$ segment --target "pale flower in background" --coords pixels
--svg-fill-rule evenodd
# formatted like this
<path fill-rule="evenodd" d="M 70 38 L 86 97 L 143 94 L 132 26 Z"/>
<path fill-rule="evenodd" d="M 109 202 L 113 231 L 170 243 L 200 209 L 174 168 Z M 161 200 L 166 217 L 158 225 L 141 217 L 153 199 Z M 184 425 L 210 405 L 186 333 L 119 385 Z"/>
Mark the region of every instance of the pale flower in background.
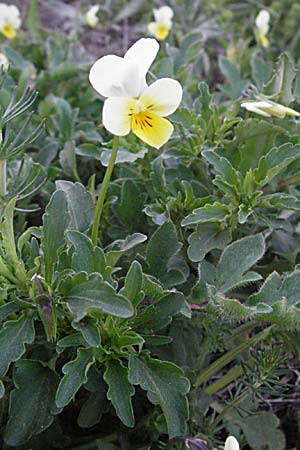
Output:
<path fill-rule="evenodd" d="M 21 24 L 20 12 L 18 8 L 14 5 L 8 5 L 0 2 L 0 31 L 6 38 L 11 39 L 15 37 L 19 28 L 20 28 Z"/>
<path fill-rule="evenodd" d="M 4 53 L 0 53 L 0 66 L 2 66 L 5 72 L 6 70 L 7 72 L 8 66 L 9 68 L 9 63 L 8 59 Z"/>
<path fill-rule="evenodd" d="M 172 18 L 174 14 L 172 9 L 168 6 L 164 6 L 153 10 L 153 13 L 155 21 L 148 24 L 148 29 L 149 33 L 159 40 L 163 40 L 167 37 L 172 26 Z"/>
<path fill-rule="evenodd" d="M 86 12 L 85 16 L 85 20 L 88 26 L 92 27 L 93 28 L 98 24 L 99 20 L 97 16 L 98 10 L 99 12 L 99 5 L 94 5 Z"/>
<path fill-rule="evenodd" d="M 269 30 L 270 13 L 266 10 L 261 10 L 257 16 L 255 21 L 256 27 L 256 33 L 258 42 L 264 47 L 268 47 L 269 45 L 269 41 L 267 37 L 267 34 Z"/>
<path fill-rule="evenodd" d="M 234 436 L 228 436 L 226 440 L 224 450 L 238 450 L 240 449 L 239 444 L 237 440 Z"/>
<path fill-rule="evenodd" d="M 182 87 L 178 81 L 168 78 L 164 78 L 157 80 L 148 87 L 146 80 L 146 75 L 156 56 L 159 49 L 159 44 L 155 39 L 141 38 L 126 53 L 124 58 L 113 55 L 108 55 L 99 59 L 91 68 L 89 78 L 94 89 L 106 99 L 103 106 L 103 125 L 110 132 L 118 136 L 124 136 L 132 132 L 149 145 L 158 148 L 167 142 L 173 131 L 173 126 L 165 117 L 173 113 L 180 104 L 182 97 Z"/>
<path fill-rule="evenodd" d="M 272 117 L 283 118 L 287 115 L 292 116 L 299 117 L 300 113 L 292 109 L 266 99 L 267 100 L 251 101 L 246 101 L 240 104 L 241 106 L 251 112 L 253 112 L 266 117 Z"/>

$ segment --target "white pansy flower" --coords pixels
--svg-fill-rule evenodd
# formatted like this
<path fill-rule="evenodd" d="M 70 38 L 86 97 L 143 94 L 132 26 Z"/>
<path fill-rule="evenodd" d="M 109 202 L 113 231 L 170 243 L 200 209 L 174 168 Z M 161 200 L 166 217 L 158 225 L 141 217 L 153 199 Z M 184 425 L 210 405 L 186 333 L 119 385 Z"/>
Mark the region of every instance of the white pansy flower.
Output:
<path fill-rule="evenodd" d="M 160 40 L 164 40 L 167 36 L 172 26 L 172 18 L 174 14 L 172 9 L 168 6 L 164 6 L 157 9 L 153 9 L 154 21 L 148 24 L 148 30 L 151 35 L 155 36 L 156 39 Z"/>
<path fill-rule="evenodd" d="M 267 35 L 269 29 L 270 13 L 266 10 L 261 10 L 257 16 L 255 21 L 256 27 L 256 31 L 257 39 L 260 44 L 265 47 L 269 47 L 269 41 L 266 35 Z"/>
<path fill-rule="evenodd" d="M 239 444 L 237 440 L 234 436 L 229 436 L 226 440 L 224 450 L 238 450 L 240 449 Z"/>
<path fill-rule="evenodd" d="M 93 28 L 98 24 L 99 20 L 97 16 L 97 14 L 99 10 L 99 5 L 94 5 L 86 12 L 85 17 L 86 24 Z"/>
<path fill-rule="evenodd" d="M 4 53 L 0 53 L 0 66 L 2 66 L 5 72 L 6 70 L 7 72 L 8 66 L 9 68 L 9 63 L 8 59 Z"/>
<path fill-rule="evenodd" d="M 283 118 L 287 115 L 292 116 L 299 117 L 300 113 L 292 109 L 271 101 L 269 100 L 262 100 L 258 101 L 246 101 L 240 104 L 241 106 L 251 112 L 253 112 L 266 117 L 272 117 Z"/>
<path fill-rule="evenodd" d="M 15 37 L 19 28 L 20 28 L 21 24 L 20 12 L 18 8 L 14 5 L 8 5 L 0 2 L 0 32 L 7 38 L 11 39 Z"/>
<path fill-rule="evenodd" d="M 180 104 L 182 97 L 182 87 L 178 81 L 168 78 L 164 78 L 157 80 L 148 87 L 146 80 L 146 75 L 159 50 L 159 44 L 155 39 L 143 38 L 130 47 L 123 58 L 115 55 L 108 55 L 99 59 L 91 68 L 89 78 L 94 89 L 106 99 L 103 106 L 103 125 L 111 133 L 120 136 L 124 136 L 132 132 L 149 145 L 158 148 L 167 142 L 173 131 L 173 126 L 165 117 L 173 113 Z"/>

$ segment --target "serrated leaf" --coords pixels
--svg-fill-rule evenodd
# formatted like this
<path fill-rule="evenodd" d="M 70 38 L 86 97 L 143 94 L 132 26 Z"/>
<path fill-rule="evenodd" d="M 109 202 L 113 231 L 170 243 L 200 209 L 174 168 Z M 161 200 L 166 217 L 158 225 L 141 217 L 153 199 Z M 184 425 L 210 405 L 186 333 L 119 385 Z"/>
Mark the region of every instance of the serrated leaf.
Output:
<path fill-rule="evenodd" d="M 149 400 L 155 404 L 159 404 L 162 409 L 167 425 L 169 435 L 171 438 L 185 433 L 185 424 L 188 417 L 188 405 L 186 395 L 188 393 L 190 386 L 188 379 L 184 377 L 183 371 L 173 363 L 150 358 L 146 358 L 130 356 L 129 361 L 129 379 L 130 383 L 141 386 L 141 388 L 147 391 Z"/>
<path fill-rule="evenodd" d="M 257 293 L 251 295 L 248 299 L 248 303 L 251 305 L 256 305 L 260 303 L 264 303 L 268 305 L 272 305 L 275 302 L 280 298 L 279 290 L 282 282 L 280 275 L 274 270 L 268 277 Z"/>
<path fill-rule="evenodd" d="M 64 365 L 62 370 L 64 375 L 59 384 L 56 394 L 55 400 L 57 407 L 61 408 L 68 405 L 82 385 L 87 382 L 87 374 L 89 369 L 94 362 L 94 357 L 92 349 L 79 349 L 76 359 Z"/>
<path fill-rule="evenodd" d="M 56 182 L 57 191 L 60 190 L 64 192 L 66 196 L 70 220 L 68 227 L 82 232 L 87 230 L 92 223 L 94 215 L 94 205 L 92 197 L 90 193 L 84 187 L 81 183 L 77 182 L 73 183 L 68 181 L 60 180 Z"/>
<path fill-rule="evenodd" d="M 263 206 L 268 207 L 298 211 L 300 210 L 300 200 L 297 196 L 281 193 L 276 193 L 274 194 L 266 195 L 260 198 L 259 203 L 259 204 Z"/>
<path fill-rule="evenodd" d="M 16 363 L 16 368 L 13 376 L 15 387 L 10 396 L 9 415 L 9 419 L 4 437 L 6 443 L 11 446 L 18 447 L 25 443 L 34 435 L 42 432 L 52 424 L 53 420 L 53 416 L 51 412 L 53 408 L 56 390 L 58 382 L 58 377 L 54 372 L 37 361 L 24 360 Z"/>
<path fill-rule="evenodd" d="M 43 229 L 42 246 L 44 255 L 45 267 L 45 278 L 47 283 L 51 283 L 55 263 L 57 262 L 57 251 L 64 243 L 64 234 L 67 228 L 69 221 L 69 216 L 67 208 L 67 199 L 65 193 L 62 191 L 55 191 L 50 200 L 46 208 L 45 214 L 43 216 Z"/>
<path fill-rule="evenodd" d="M 91 240 L 84 234 L 77 231 L 67 231 L 66 234 L 67 239 L 71 242 L 75 250 L 72 256 L 72 269 L 76 272 L 84 271 L 90 274 L 96 272 L 101 273 L 104 277 L 105 273 L 106 262 L 105 257 L 103 250 L 99 247 L 94 247 Z"/>
<path fill-rule="evenodd" d="M 120 420 L 128 427 L 133 427 L 135 423 L 131 399 L 135 392 L 134 386 L 128 382 L 128 369 L 118 360 L 109 360 L 106 364 L 106 370 L 103 377 L 109 388 L 107 392 L 107 397 L 112 403 Z"/>
<path fill-rule="evenodd" d="M 69 275 L 59 284 L 59 291 L 62 297 L 63 301 L 67 302 L 70 309 L 74 315 L 76 321 L 79 321 L 91 311 L 100 311 L 119 317 L 127 318 L 133 316 L 133 307 L 129 301 L 123 296 L 116 293 L 112 286 L 102 279 L 100 275 L 96 273 L 89 275 L 85 273 L 81 272 L 75 275 Z"/>
<path fill-rule="evenodd" d="M 211 204 L 207 204 L 203 207 L 197 209 L 193 211 L 193 213 L 189 215 L 182 220 L 181 225 L 184 226 L 196 225 L 201 223 L 210 222 L 222 222 L 230 213 L 228 206 L 218 202 Z"/>
<path fill-rule="evenodd" d="M 174 285 L 184 282 L 184 276 L 176 267 L 172 266 L 172 259 L 177 255 L 183 245 L 178 242 L 176 227 L 171 221 L 167 221 L 156 230 L 152 236 L 148 244 L 146 254 L 146 260 L 149 267 L 148 273 L 156 277 L 162 282 L 167 285 Z"/>
<path fill-rule="evenodd" d="M 188 252 L 188 256 L 191 261 L 195 262 L 203 260 L 207 253 L 214 249 L 218 249 L 223 250 L 227 243 L 229 243 L 231 239 L 231 234 L 230 230 L 223 230 L 218 223 L 205 223 L 198 226 L 195 232 L 190 235 L 188 239 L 189 244 Z"/>
<path fill-rule="evenodd" d="M 262 234 L 251 236 L 249 236 L 234 242 L 227 247 L 223 252 L 216 269 L 216 279 L 218 290 L 221 292 L 225 292 L 247 282 L 255 281 L 261 277 L 258 274 L 249 272 L 250 276 L 247 276 L 247 272 L 263 255 L 265 251 L 265 243 Z"/>
<path fill-rule="evenodd" d="M 30 344 L 34 341 L 35 334 L 33 322 L 33 318 L 25 315 L 22 315 L 18 320 L 5 322 L 2 329 L 0 332 L 0 376 L 4 376 L 9 368 L 10 363 L 18 360 L 25 352 L 25 344 Z"/>

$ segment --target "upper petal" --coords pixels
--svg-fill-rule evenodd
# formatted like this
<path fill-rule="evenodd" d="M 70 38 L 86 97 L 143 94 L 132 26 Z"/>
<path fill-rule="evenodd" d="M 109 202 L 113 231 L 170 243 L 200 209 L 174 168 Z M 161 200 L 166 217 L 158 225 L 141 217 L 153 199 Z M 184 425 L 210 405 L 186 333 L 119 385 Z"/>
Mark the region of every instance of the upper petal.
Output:
<path fill-rule="evenodd" d="M 145 110 L 149 110 L 161 116 L 167 116 L 173 113 L 178 107 L 182 99 L 182 88 L 179 82 L 170 78 L 163 78 L 156 81 L 147 88 L 143 93 L 140 98 L 140 102 Z"/>
<path fill-rule="evenodd" d="M 104 97 L 134 97 L 138 96 L 140 88 L 140 83 L 139 70 L 138 66 L 134 61 L 126 60 L 115 55 L 107 55 L 95 62 L 90 71 L 89 78 L 90 82 L 95 90 Z"/>
<path fill-rule="evenodd" d="M 103 124 L 106 129 L 113 134 L 120 136 L 124 136 L 128 134 L 131 128 L 132 114 L 135 107 L 136 102 L 134 99 L 122 97 L 111 97 L 106 99 L 103 106 L 102 119 L 103 117 Z"/>
<path fill-rule="evenodd" d="M 266 10 L 261 10 L 257 16 L 255 21 L 256 25 L 258 28 L 262 28 L 269 24 L 270 18 L 270 13 Z"/>
<path fill-rule="evenodd" d="M 167 21 L 171 21 L 172 18 L 174 14 L 173 9 L 168 6 L 164 6 L 153 10 L 153 13 L 156 21 L 161 22 Z"/>
<path fill-rule="evenodd" d="M 138 66 L 141 79 L 145 79 L 145 77 L 157 54 L 159 49 L 159 44 L 155 39 L 149 38 L 140 38 L 134 45 L 129 48 L 124 57 L 125 61 L 126 60 L 134 61 Z"/>

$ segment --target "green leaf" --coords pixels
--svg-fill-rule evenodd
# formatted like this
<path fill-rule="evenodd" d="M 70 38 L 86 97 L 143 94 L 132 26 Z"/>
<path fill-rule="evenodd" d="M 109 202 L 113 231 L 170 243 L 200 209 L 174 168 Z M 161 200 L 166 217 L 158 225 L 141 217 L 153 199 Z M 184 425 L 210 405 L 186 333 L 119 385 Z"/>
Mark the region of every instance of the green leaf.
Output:
<path fill-rule="evenodd" d="M 154 303 L 149 306 L 134 319 L 133 324 L 134 328 L 136 328 L 140 331 L 150 334 L 163 328 L 167 326 L 171 322 L 174 315 L 179 312 L 184 305 L 184 295 L 180 292 L 169 292 Z"/>
<path fill-rule="evenodd" d="M 10 396 L 9 415 L 9 419 L 4 438 L 6 444 L 15 447 L 26 443 L 33 435 L 41 433 L 53 423 L 53 416 L 51 412 L 54 405 L 55 394 L 58 382 L 58 377 L 54 372 L 37 361 L 24 360 L 16 363 L 16 367 L 13 378 L 16 389 L 13 390 Z"/>
<path fill-rule="evenodd" d="M 276 64 L 273 75 L 271 79 L 265 86 L 264 90 L 264 94 L 273 95 L 277 93 L 280 94 L 275 100 L 279 103 L 287 106 L 294 100 L 293 91 L 293 82 L 296 75 L 297 71 L 292 60 L 287 53 L 280 54 L 280 56 Z"/>
<path fill-rule="evenodd" d="M 3 383 L 0 379 L 0 399 L 3 398 L 3 397 L 5 393 L 5 388 Z"/>
<path fill-rule="evenodd" d="M 276 193 L 274 194 L 266 195 L 260 198 L 259 202 L 259 206 L 260 205 L 267 207 L 282 209 L 286 209 L 290 210 L 299 211 L 300 209 L 300 200 L 297 196 L 281 193 Z"/>
<path fill-rule="evenodd" d="M 76 155 L 76 150 L 75 143 L 72 141 L 67 141 L 64 146 L 63 150 L 60 151 L 59 156 L 59 160 L 62 168 L 65 174 L 69 177 L 74 178 L 78 181 L 79 177 L 77 170 Z M 67 136 L 68 138 L 71 136 Z"/>
<path fill-rule="evenodd" d="M 63 378 L 60 381 L 56 394 L 55 400 L 57 407 L 61 408 L 68 405 L 82 385 L 87 382 L 87 374 L 89 369 L 94 362 L 94 357 L 92 349 L 79 349 L 76 359 L 64 365 L 62 370 L 64 374 Z"/>
<path fill-rule="evenodd" d="M 217 288 L 221 292 L 225 292 L 243 284 L 260 279 L 260 276 L 254 272 L 247 272 L 263 255 L 265 251 L 265 243 L 262 234 L 258 234 L 253 236 L 249 236 L 234 242 L 226 248 L 223 252 L 216 269 Z"/>
<path fill-rule="evenodd" d="M 67 239 L 71 242 L 74 247 L 74 252 L 72 256 L 72 269 L 76 272 L 84 271 L 90 274 L 96 272 L 101 273 L 104 277 L 105 273 L 106 262 L 105 257 L 103 250 L 99 247 L 94 247 L 91 240 L 85 235 L 77 231 L 67 231 L 66 234 Z"/>
<path fill-rule="evenodd" d="M 46 208 L 46 212 L 43 216 L 43 229 L 42 246 L 44 255 L 45 267 L 45 278 L 47 283 L 51 283 L 55 263 L 57 262 L 57 251 L 64 243 L 64 234 L 67 228 L 69 221 L 69 215 L 67 211 L 67 199 L 65 193 L 62 191 L 55 191 L 51 198 L 49 203 Z"/>
<path fill-rule="evenodd" d="M 85 340 L 90 347 L 97 347 L 99 346 L 101 342 L 101 338 L 99 329 L 98 324 L 96 319 L 89 317 L 85 317 L 79 322 L 74 322 L 73 320 L 72 324 L 73 328 L 81 332 L 82 335 Z"/>
<path fill-rule="evenodd" d="M 264 411 L 254 415 L 252 414 L 240 421 L 240 425 L 250 447 L 254 450 L 262 450 L 266 449 L 279 450 L 284 450 L 286 447 L 286 441 L 283 432 L 279 429 L 280 423 L 279 419 L 272 412 Z"/>
<path fill-rule="evenodd" d="M 279 147 L 275 147 L 271 149 L 268 153 L 259 160 L 258 168 L 254 170 L 254 176 L 256 181 L 259 185 L 261 187 L 268 183 L 286 167 L 292 162 L 299 158 L 300 158 L 300 145 L 294 145 L 290 143 L 285 143 Z"/>
<path fill-rule="evenodd" d="M 112 403 L 120 420 L 128 427 L 133 427 L 135 423 L 131 399 L 135 392 L 134 387 L 128 382 L 128 369 L 118 360 L 109 360 L 106 364 L 106 370 L 103 377 L 109 387 L 107 394 L 107 397 Z"/>
<path fill-rule="evenodd" d="M 132 152 L 127 150 L 123 148 L 119 148 L 115 164 L 127 163 L 131 163 L 141 158 L 144 158 L 148 151 L 147 148 L 143 147 L 137 152 Z M 104 167 L 107 167 L 108 165 L 111 154 L 111 150 L 103 149 L 100 157 L 101 163 Z"/>
<path fill-rule="evenodd" d="M 87 399 L 83 404 L 80 411 L 77 421 L 79 426 L 83 428 L 89 428 L 99 423 L 101 419 L 103 414 L 108 408 L 109 404 L 106 397 L 107 386 L 102 377 L 96 370 L 93 370 L 94 366 L 90 370 L 88 376 L 88 382 L 84 386 L 85 389 L 89 389 L 90 393 Z M 93 379 L 94 383 L 90 383 L 90 375 L 94 373 Z"/>
<path fill-rule="evenodd" d="M 64 192 L 66 196 L 70 220 L 68 227 L 83 232 L 87 230 L 92 223 L 94 215 L 94 205 L 92 197 L 90 193 L 86 190 L 82 184 L 78 182 L 74 183 L 67 181 L 61 180 L 56 182 L 56 186 L 57 190 Z"/>
<path fill-rule="evenodd" d="M 252 75 L 257 87 L 261 90 L 264 84 L 268 83 L 267 82 L 270 78 L 272 74 L 273 65 L 272 62 L 268 61 L 260 54 L 254 53 L 251 59 L 251 63 Z"/>
<path fill-rule="evenodd" d="M 122 255 L 125 254 L 136 246 L 146 241 L 147 240 L 147 236 L 143 234 L 139 233 L 135 233 L 129 236 L 128 236 L 123 240 L 116 240 L 110 245 L 108 250 L 106 254 L 107 264 L 109 266 L 114 267 Z"/>
<path fill-rule="evenodd" d="M 193 211 L 193 213 L 184 218 L 181 223 L 182 226 L 187 226 L 194 225 L 207 222 L 222 222 L 230 213 L 228 206 L 218 202 L 211 204 L 207 204 L 203 207 L 197 209 Z"/>
<path fill-rule="evenodd" d="M 6 319 L 6 317 L 13 313 L 18 311 L 20 308 L 17 304 L 13 302 L 10 302 L 0 306 L 0 322 L 1 322 Z"/>
<path fill-rule="evenodd" d="M 183 371 L 173 363 L 150 358 L 146 358 L 130 356 L 129 361 L 129 382 L 135 385 L 140 385 L 142 389 L 147 391 L 149 400 L 155 404 L 159 404 L 164 414 L 166 421 L 169 435 L 171 438 L 185 433 L 185 424 L 188 417 L 188 405 L 186 395 L 188 393 L 190 386 L 188 379 L 184 377 Z"/>
<path fill-rule="evenodd" d="M 130 300 L 133 305 L 135 305 L 141 301 L 141 292 L 143 280 L 143 274 L 141 264 L 137 261 L 133 261 L 127 273 L 125 278 L 124 287 L 120 290 L 120 294 L 124 295 L 128 299 Z"/>
<path fill-rule="evenodd" d="M 121 196 L 120 201 L 113 206 L 113 209 L 118 217 L 126 228 L 131 232 L 135 230 L 139 231 L 145 222 L 145 216 L 143 212 L 144 204 L 144 197 L 141 193 L 141 191 L 133 181 L 129 179 L 125 181 L 122 185 Z"/>
<path fill-rule="evenodd" d="M 167 285 L 174 285 L 179 284 L 185 281 L 184 274 L 175 266 L 171 264 L 183 245 L 178 242 L 176 227 L 171 221 L 167 221 L 157 229 L 152 236 L 148 244 L 146 254 L 146 260 L 149 267 L 148 272 L 159 279 L 163 283 Z"/>
<path fill-rule="evenodd" d="M 33 318 L 25 315 L 22 315 L 18 320 L 5 322 L 0 333 L 0 376 L 4 376 L 9 368 L 10 363 L 18 360 L 25 352 L 25 344 L 31 344 L 34 340 L 35 334 L 33 322 Z"/>
<path fill-rule="evenodd" d="M 74 315 L 76 321 L 79 321 L 90 312 L 95 311 L 99 311 L 107 313 L 117 317 L 127 318 L 132 316 L 134 311 L 130 302 L 123 296 L 116 293 L 112 286 L 102 279 L 101 275 L 96 273 L 89 275 L 83 272 L 81 272 L 75 275 L 69 275 L 59 284 L 59 291 L 62 297 L 63 301 L 67 302 L 70 309 Z"/>
<path fill-rule="evenodd" d="M 189 244 L 188 252 L 188 256 L 191 261 L 195 262 L 203 260 L 207 253 L 214 249 L 218 249 L 223 250 L 227 243 L 229 243 L 231 239 L 231 234 L 230 230 L 222 229 L 219 223 L 205 223 L 197 226 L 196 231 L 190 235 L 188 239 Z"/>
<path fill-rule="evenodd" d="M 241 79 L 240 68 L 234 63 L 222 56 L 219 59 L 219 66 L 222 73 L 228 82 L 228 84 L 219 86 L 221 90 L 232 99 L 236 99 L 240 97 L 243 91 L 247 86 L 249 84 L 248 80 Z"/>

